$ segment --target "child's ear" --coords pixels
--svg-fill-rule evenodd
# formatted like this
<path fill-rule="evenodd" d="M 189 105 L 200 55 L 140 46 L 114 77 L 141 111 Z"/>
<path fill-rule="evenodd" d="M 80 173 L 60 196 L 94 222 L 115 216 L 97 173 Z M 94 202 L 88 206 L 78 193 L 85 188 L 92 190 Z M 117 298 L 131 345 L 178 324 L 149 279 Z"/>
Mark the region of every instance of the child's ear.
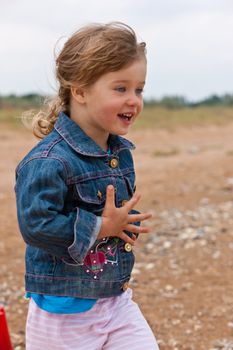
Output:
<path fill-rule="evenodd" d="M 84 89 L 81 88 L 76 86 L 72 86 L 71 89 L 71 93 L 73 98 L 79 103 L 84 104 L 85 102 L 85 96 Z"/>

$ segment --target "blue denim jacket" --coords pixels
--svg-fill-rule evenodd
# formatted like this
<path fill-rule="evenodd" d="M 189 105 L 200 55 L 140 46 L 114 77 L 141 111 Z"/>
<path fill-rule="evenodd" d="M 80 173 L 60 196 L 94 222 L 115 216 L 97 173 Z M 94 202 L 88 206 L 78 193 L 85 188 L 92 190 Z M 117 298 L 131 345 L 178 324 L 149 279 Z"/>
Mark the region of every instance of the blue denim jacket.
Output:
<path fill-rule="evenodd" d="M 133 195 L 135 183 L 135 176 L 132 156 L 130 150 L 134 148 L 133 144 L 120 136 L 110 135 L 109 144 L 112 152 L 111 156 L 100 147 L 73 121 L 63 113 L 61 113 L 52 132 L 35 146 L 18 165 L 16 169 L 16 186 L 15 186 L 19 227 L 26 244 L 26 291 L 51 295 L 58 295 L 88 298 L 98 298 L 114 296 L 122 293 L 129 281 L 134 262 L 134 255 L 124 241 L 116 237 L 110 237 L 100 240 L 96 240 L 101 224 L 101 216 L 105 203 L 107 185 L 111 184 L 115 187 L 116 207 L 122 206 L 125 200 L 129 200 Z"/>

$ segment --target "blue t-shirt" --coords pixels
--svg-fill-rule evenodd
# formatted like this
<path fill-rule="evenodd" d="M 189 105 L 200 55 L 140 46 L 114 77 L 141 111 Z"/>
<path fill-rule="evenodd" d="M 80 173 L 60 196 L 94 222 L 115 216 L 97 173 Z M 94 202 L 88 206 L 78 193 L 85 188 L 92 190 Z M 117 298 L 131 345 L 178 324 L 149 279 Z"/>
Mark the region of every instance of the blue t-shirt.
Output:
<path fill-rule="evenodd" d="M 60 314 L 68 314 L 79 313 L 87 311 L 91 309 L 95 303 L 96 303 L 97 299 L 90 299 L 78 298 L 58 296 L 52 296 L 27 292 L 25 297 L 28 298 L 32 298 L 35 302 L 39 308 L 48 312 Z"/>

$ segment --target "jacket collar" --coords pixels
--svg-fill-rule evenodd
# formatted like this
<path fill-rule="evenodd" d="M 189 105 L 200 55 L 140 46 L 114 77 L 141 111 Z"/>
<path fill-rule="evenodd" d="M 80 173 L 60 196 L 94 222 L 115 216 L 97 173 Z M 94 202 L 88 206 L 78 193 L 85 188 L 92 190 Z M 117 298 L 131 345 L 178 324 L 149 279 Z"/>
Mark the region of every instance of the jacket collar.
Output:
<path fill-rule="evenodd" d="M 77 125 L 73 120 L 68 117 L 65 113 L 61 112 L 55 124 L 54 128 L 71 147 L 77 152 L 83 155 L 88 156 L 92 156 L 97 157 L 108 156 L 108 153 L 104 150 Z M 110 134 L 109 139 L 109 144 L 112 154 L 118 154 L 121 150 L 126 149 L 135 149 L 134 144 L 121 136 L 115 135 Z"/>

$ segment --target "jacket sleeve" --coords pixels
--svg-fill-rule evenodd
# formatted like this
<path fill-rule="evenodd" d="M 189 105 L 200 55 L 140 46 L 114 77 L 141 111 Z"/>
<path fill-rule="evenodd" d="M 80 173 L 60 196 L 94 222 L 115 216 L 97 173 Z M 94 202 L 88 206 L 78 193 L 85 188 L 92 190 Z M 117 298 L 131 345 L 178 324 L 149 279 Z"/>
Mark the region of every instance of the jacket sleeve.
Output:
<path fill-rule="evenodd" d="M 64 213 L 64 203 L 68 192 L 66 168 L 61 160 L 48 158 L 37 158 L 29 161 L 20 168 L 16 175 L 16 184 L 15 188 L 16 194 L 17 211 L 19 226 L 23 238 L 27 244 L 40 248 L 68 263 L 82 263 L 89 249 L 95 241 L 101 226 L 101 217 L 98 217 L 92 213 L 79 208 L 73 211 Z"/>

